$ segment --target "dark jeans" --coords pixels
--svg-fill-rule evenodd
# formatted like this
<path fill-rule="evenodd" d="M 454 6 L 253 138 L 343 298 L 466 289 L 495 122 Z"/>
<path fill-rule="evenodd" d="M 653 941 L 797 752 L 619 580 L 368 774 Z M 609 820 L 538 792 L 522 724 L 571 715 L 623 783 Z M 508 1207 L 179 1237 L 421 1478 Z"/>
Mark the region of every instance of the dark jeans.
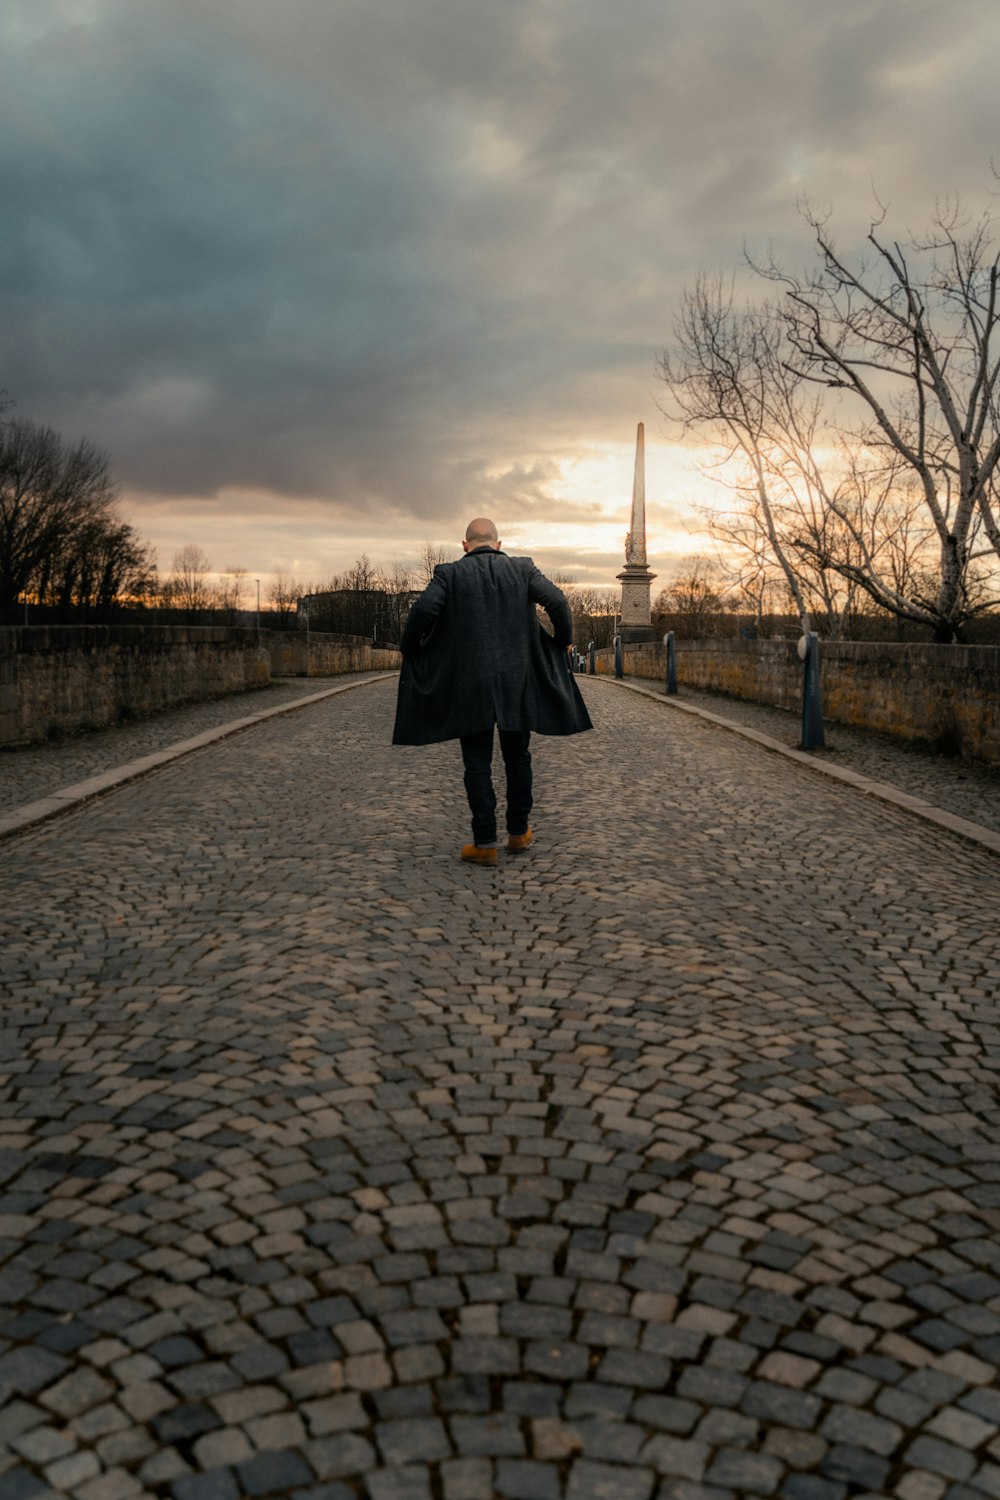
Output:
<path fill-rule="evenodd" d="M 496 800 L 492 777 L 493 732 L 492 728 L 461 737 L 465 786 L 472 815 L 473 841 L 484 846 L 495 843 L 497 835 Z M 528 731 L 508 731 L 501 729 L 499 733 L 501 752 L 505 763 L 507 800 L 506 825 L 508 833 L 522 834 L 528 829 L 528 819 L 532 805 L 532 773 Z"/>

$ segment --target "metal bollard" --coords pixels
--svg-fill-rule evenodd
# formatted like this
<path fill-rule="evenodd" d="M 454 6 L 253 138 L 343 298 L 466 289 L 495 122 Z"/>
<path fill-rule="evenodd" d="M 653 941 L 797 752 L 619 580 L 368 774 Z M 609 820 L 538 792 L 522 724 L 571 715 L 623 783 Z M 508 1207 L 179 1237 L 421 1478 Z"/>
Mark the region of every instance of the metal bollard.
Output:
<path fill-rule="evenodd" d="M 596 675 L 595 643 L 592 639 L 588 645 L 589 670 L 589 675 Z"/>
<path fill-rule="evenodd" d="M 616 634 L 614 638 L 614 674 L 616 678 L 620 679 L 624 677 L 624 667 L 623 648 L 621 636 Z"/>
<path fill-rule="evenodd" d="M 676 668 L 675 633 L 671 631 L 664 636 L 664 644 L 666 648 L 666 668 L 665 695 L 677 695 L 678 691 Z"/>
<path fill-rule="evenodd" d="M 804 664 L 802 714 L 802 733 L 801 748 L 805 750 L 825 748 L 825 742 L 820 683 L 820 664 L 819 639 L 816 632 L 810 631 L 801 637 L 798 643 L 799 654 Z"/>

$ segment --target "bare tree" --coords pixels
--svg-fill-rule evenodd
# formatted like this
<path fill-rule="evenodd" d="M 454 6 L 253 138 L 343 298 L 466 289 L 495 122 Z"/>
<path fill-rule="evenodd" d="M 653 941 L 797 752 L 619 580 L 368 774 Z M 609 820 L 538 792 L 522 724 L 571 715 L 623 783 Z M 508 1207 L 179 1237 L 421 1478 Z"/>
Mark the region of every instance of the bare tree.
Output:
<path fill-rule="evenodd" d="M 382 634 L 380 627 L 383 611 L 384 581 L 381 569 L 368 558 L 367 554 L 362 554 L 339 580 L 335 580 L 341 593 L 346 596 L 343 601 L 346 623 L 340 627 L 350 633 L 369 636 L 374 639 Z"/>
<path fill-rule="evenodd" d="M 575 583 L 569 575 L 557 572 L 553 580 L 566 596 L 573 614 L 573 627 L 574 639 L 580 649 L 585 650 L 591 640 L 598 648 L 612 644 L 620 597 L 619 589 Z M 546 615 L 540 614 L 543 625 L 551 629 Z"/>
<path fill-rule="evenodd" d="M 726 580 L 721 568 L 709 559 L 695 557 L 685 570 L 657 595 L 653 607 L 654 616 L 669 628 L 680 630 L 689 638 L 703 638 L 719 634 L 724 628 L 723 616 L 726 610 Z"/>
<path fill-rule="evenodd" d="M 780 312 L 788 342 L 787 375 L 843 396 L 846 410 L 857 412 L 856 424 L 844 432 L 855 453 L 870 453 L 874 467 L 908 475 L 909 487 L 919 494 L 936 546 L 935 566 L 919 586 L 897 587 L 873 554 L 861 520 L 841 493 L 831 493 L 830 504 L 849 532 L 856 554 L 851 560 L 806 541 L 814 559 L 838 569 L 895 614 L 933 626 L 937 639 L 954 640 L 965 622 L 991 605 L 970 592 L 970 566 L 987 551 L 976 540 L 980 528 L 992 553 L 1000 558 L 1000 508 L 997 479 L 1000 456 L 1000 253 L 994 219 L 985 214 L 973 222 L 952 203 L 939 208 L 926 235 L 901 242 L 884 235 L 885 211 L 869 226 L 867 258 L 841 255 L 824 219 L 806 207 L 816 244 L 818 267 L 806 277 L 791 275 L 770 261 L 756 268 L 785 290 Z"/>
<path fill-rule="evenodd" d="M 113 516 L 99 515 L 77 530 L 37 571 L 34 587 L 39 604 L 55 607 L 63 618 L 105 617 L 122 606 L 143 607 L 152 602 L 156 593 L 156 566 L 152 551 L 131 525 Z"/>
<path fill-rule="evenodd" d="M 748 628 L 759 636 L 783 635 L 788 616 L 796 614 L 783 572 L 771 560 L 758 538 L 758 545 L 726 554 L 720 564 L 727 581 L 727 596 L 735 614 L 749 616 Z"/>
<path fill-rule="evenodd" d="M 171 574 L 165 585 L 164 600 L 173 607 L 191 611 L 202 611 L 212 607 L 214 600 L 214 592 L 208 580 L 212 570 L 210 560 L 201 547 L 196 544 L 188 544 L 174 554 Z"/>
<path fill-rule="evenodd" d="M 435 567 L 454 559 L 454 555 L 445 548 L 427 541 L 422 546 L 417 558 L 415 574 L 415 581 L 422 587 L 427 585 L 433 576 Z"/>
<path fill-rule="evenodd" d="M 307 592 L 306 587 L 302 582 L 279 570 L 272 580 L 268 588 L 266 596 L 270 609 L 270 623 L 281 629 L 288 628 L 296 619 L 298 601 Z"/>
<path fill-rule="evenodd" d="M 795 278 L 770 263 L 755 268 L 785 290 L 781 300 L 737 307 L 732 285 L 704 277 L 687 293 L 677 325 L 677 348 L 659 361 L 673 404 L 667 407 L 686 431 L 707 429 L 721 446 L 716 476 L 737 495 L 731 514 L 718 514 L 711 527 L 717 539 L 741 545 L 760 563 L 780 567 L 804 629 L 815 619 L 832 635 L 846 632 L 863 592 L 879 609 L 932 628 L 938 640 L 956 639 L 964 622 L 996 605 L 996 595 L 984 584 L 982 560 L 995 554 L 977 535 L 1000 536 L 993 511 L 998 460 L 997 386 L 1000 363 L 996 325 L 996 258 L 984 223 L 962 238 L 956 216 L 938 215 L 935 236 L 913 244 L 917 264 L 913 268 L 897 245 L 882 244 L 875 225 L 868 236 L 875 260 L 852 266 L 839 257 L 822 221 L 811 215 L 821 266 L 810 278 Z"/>
<path fill-rule="evenodd" d="M 805 538 L 820 538 L 829 550 L 835 530 L 844 530 L 831 511 L 795 500 L 790 504 L 779 504 L 773 498 L 771 520 L 783 547 L 786 567 L 779 566 L 770 543 L 770 536 L 756 491 L 737 491 L 732 508 L 704 510 L 707 529 L 719 546 L 719 563 L 730 605 L 742 602 L 753 615 L 758 629 L 763 628 L 763 616 L 784 616 L 791 612 L 802 615 L 788 585 L 787 570 L 793 568 L 801 597 L 807 604 L 809 620 L 833 640 L 849 633 L 851 621 L 858 611 L 861 589 L 829 566 L 818 564 L 804 544 Z"/>
<path fill-rule="evenodd" d="M 24 419 L 0 420 L 0 605 L 10 605 L 27 598 L 53 594 L 55 577 L 73 571 L 70 560 L 85 535 L 95 535 L 94 529 L 124 527 L 114 510 L 118 491 L 110 476 L 108 456 L 86 439 L 69 446 L 51 429 Z M 0 418 L 6 403 L 0 403 Z"/>
<path fill-rule="evenodd" d="M 220 574 L 214 592 L 214 607 L 226 612 L 230 618 L 230 623 L 236 623 L 242 608 L 243 595 L 247 580 L 247 569 L 231 565 Z"/>
<path fill-rule="evenodd" d="M 417 588 L 413 568 L 395 558 L 383 575 L 383 581 L 387 597 L 382 636 L 388 642 L 398 642 L 411 604 L 421 590 Z"/>
<path fill-rule="evenodd" d="M 737 309 L 733 286 L 717 278 L 701 277 L 685 294 L 675 327 L 676 351 L 663 353 L 657 365 L 673 401 L 667 412 L 677 420 L 685 433 L 707 428 L 721 447 L 716 471 L 723 483 L 754 499 L 753 518 L 773 560 L 782 570 L 805 631 L 811 628 L 809 606 L 795 558 L 779 525 L 779 506 L 788 500 L 788 451 L 795 442 L 799 427 L 815 426 L 816 412 L 799 401 L 801 381 L 788 371 L 783 360 L 783 329 L 770 305 Z"/>

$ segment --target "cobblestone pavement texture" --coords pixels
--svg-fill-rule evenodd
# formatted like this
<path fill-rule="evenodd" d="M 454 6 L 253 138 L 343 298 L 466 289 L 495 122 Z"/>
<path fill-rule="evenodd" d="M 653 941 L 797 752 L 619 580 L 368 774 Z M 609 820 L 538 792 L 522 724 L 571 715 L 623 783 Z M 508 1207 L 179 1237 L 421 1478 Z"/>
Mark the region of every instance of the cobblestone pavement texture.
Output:
<path fill-rule="evenodd" d="M 280 680 L 264 689 L 180 707 L 135 722 L 65 737 L 42 745 L 0 751 L 0 812 L 10 810 L 211 728 L 222 726 L 237 718 L 303 698 L 322 689 L 373 675 L 368 673 L 334 678 Z M 975 763 L 940 755 L 884 735 L 828 722 L 826 729 L 827 750 L 815 754 L 818 763 L 845 767 L 874 780 L 881 781 L 977 824 L 1000 831 L 1000 771 Z M 681 702 L 766 733 L 790 747 L 798 747 L 801 735 L 800 714 L 720 695 L 683 688 Z M 649 688 L 656 684 L 636 679 Z"/>
<path fill-rule="evenodd" d="M 456 746 L 391 749 L 392 680 L 279 717 L 6 843 L 0 1130 L 0 1500 L 219 1500 L 287 1496 L 302 1500 L 724 1500 L 739 1496 L 972 1500 L 1000 1494 L 1000 934 L 1000 860 L 717 728 L 605 683 L 584 683 L 597 733 L 536 744 L 536 847 L 487 871 L 457 860 L 467 830 Z"/>
<path fill-rule="evenodd" d="M 946 756 L 888 735 L 828 721 L 825 727 L 826 750 L 814 753 L 818 762 L 844 767 L 925 800 L 935 806 L 993 830 L 1000 830 L 1000 771 L 982 763 Z M 801 744 L 801 714 L 729 697 L 684 688 L 681 701 L 717 715 L 739 725 L 759 730 L 796 749 Z"/>
<path fill-rule="evenodd" d="M 265 688 L 177 706 L 149 716 L 99 729 L 67 734 L 40 744 L 0 749 L 0 812 L 16 808 L 213 728 L 223 727 L 235 720 L 290 703 L 330 687 L 371 677 L 372 673 L 356 673 L 338 677 L 279 679 Z"/>

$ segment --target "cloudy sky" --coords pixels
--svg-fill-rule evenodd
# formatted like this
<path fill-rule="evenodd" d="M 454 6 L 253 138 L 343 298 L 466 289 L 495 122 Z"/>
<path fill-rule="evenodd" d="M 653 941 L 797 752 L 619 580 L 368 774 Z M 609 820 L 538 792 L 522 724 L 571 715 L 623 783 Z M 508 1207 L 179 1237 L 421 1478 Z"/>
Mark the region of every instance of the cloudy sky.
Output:
<path fill-rule="evenodd" d="M 1000 53 L 998 0 L 431 0 L 9 0 L 0 11 L 0 381 L 23 415 L 108 448 L 127 516 L 157 548 L 162 570 L 184 543 L 200 543 L 215 565 L 321 582 L 363 552 L 380 561 L 414 556 L 424 542 L 452 546 L 472 513 L 493 514 L 511 548 L 586 580 L 609 582 L 624 557 L 636 422 L 646 422 L 649 561 L 662 578 L 704 543 L 697 509 L 708 485 L 657 409 L 656 354 L 668 341 L 680 291 L 700 270 L 738 264 L 744 243 L 774 242 L 785 259 L 804 264 L 811 251 L 795 205 L 801 194 L 833 207 L 839 238 L 848 245 L 865 232 L 876 184 L 897 233 L 925 222 L 937 196 L 956 191 L 981 207 L 1000 148 L 996 61 Z"/>

